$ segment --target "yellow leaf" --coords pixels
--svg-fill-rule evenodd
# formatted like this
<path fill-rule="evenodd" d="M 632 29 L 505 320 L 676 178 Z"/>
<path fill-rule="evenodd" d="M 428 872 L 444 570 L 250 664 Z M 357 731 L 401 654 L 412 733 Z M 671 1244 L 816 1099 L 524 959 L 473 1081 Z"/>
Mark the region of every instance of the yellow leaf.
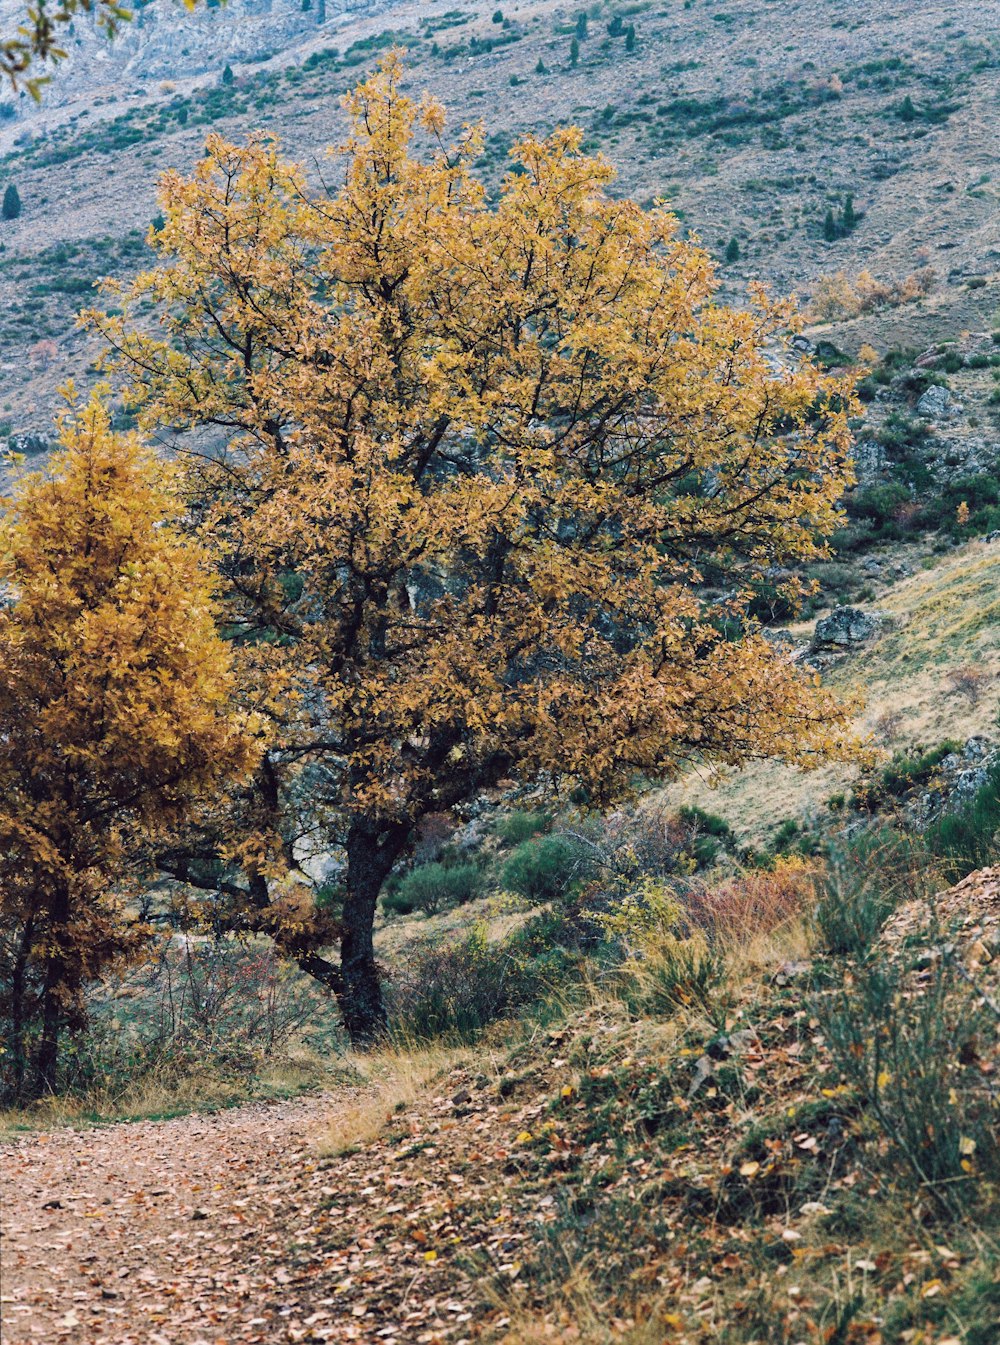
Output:
<path fill-rule="evenodd" d="M 531 1142 L 533 1138 L 531 1131 L 522 1131 L 517 1137 L 517 1143 L 526 1144 Z"/>
<path fill-rule="evenodd" d="M 959 1153 L 966 1156 L 970 1156 L 976 1151 L 976 1142 L 972 1137 L 962 1136 L 959 1141 Z"/>
<path fill-rule="evenodd" d="M 740 1175 L 747 1177 L 753 1177 L 759 1172 L 761 1164 L 756 1161 L 747 1161 L 741 1165 L 740 1171 Z"/>
<path fill-rule="evenodd" d="M 432 1262 L 436 1260 L 439 1254 L 434 1250 L 429 1250 L 424 1253 L 424 1258 L 425 1262 Z"/>

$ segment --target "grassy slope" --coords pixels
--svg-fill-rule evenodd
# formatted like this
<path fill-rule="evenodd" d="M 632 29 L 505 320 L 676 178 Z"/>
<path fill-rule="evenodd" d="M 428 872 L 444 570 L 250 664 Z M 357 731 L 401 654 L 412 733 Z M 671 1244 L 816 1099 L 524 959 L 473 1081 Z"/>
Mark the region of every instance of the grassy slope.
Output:
<path fill-rule="evenodd" d="M 1000 544 L 975 541 L 935 560 L 935 565 L 878 592 L 872 605 L 888 614 L 894 626 L 864 650 L 845 657 L 825 673 L 830 684 L 845 695 L 861 695 L 865 705 L 857 720 L 860 729 L 878 734 L 877 723 L 887 712 L 899 711 L 901 718 L 895 743 L 878 742 L 879 747 L 932 746 L 948 737 L 962 740 L 979 733 L 996 737 L 997 700 L 990 688 L 976 706 L 950 688 L 948 671 L 972 663 L 1000 679 Z M 825 767 L 813 773 L 801 773 L 774 763 L 757 763 L 733 775 L 713 789 L 706 779 L 694 774 L 668 789 L 670 801 L 694 803 L 723 815 L 744 842 L 761 842 L 784 819 L 822 811 L 829 796 L 842 792 L 856 776 L 852 768 Z M 804 642 L 811 637 L 812 624 L 792 628 Z"/>

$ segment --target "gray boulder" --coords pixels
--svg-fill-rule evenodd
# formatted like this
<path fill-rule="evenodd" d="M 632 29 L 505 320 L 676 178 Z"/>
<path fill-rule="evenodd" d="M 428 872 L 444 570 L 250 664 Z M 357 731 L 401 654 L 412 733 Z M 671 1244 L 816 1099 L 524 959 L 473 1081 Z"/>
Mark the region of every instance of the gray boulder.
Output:
<path fill-rule="evenodd" d="M 847 606 L 836 607 L 828 616 L 816 622 L 812 644 L 813 649 L 846 649 L 862 645 L 877 635 L 884 627 L 884 618 L 879 614 Z"/>
<path fill-rule="evenodd" d="M 953 413 L 953 400 L 950 391 L 944 387 L 935 385 L 928 388 L 921 396 L 916 407 L 917 415 L 928 420 L 934 420 L 949 416 Z"/>

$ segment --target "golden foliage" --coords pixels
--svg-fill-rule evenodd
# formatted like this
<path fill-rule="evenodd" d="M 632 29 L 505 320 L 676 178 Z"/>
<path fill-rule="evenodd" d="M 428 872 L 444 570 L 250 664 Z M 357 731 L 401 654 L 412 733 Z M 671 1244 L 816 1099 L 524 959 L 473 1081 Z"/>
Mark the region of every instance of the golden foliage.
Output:
<path fill-rule="evenodd" d="M 34 1003 L 46 1014 L 43 1046 L 54 1052 L 60 1026 L 82 1021 L 82 983 L 141 943 L 145 931 L 125 904 L 131 893 L 126 870 L 182 820 L 189 805 L 230 776 L 247 772 L 255 757 L 247 723 L 232 718 L 229 709 L 233 682 L 230 655 L 216 633 L 212 577 L 203 550 L 174 523 L 179 505 L 171 472 L 132 436 L 114 435 L 102 402 L 97 398 L 62 422 L 61 447 L 44 473 L 25 476 L 5 506 L 0 533 L 0 582 L 7 601 L 0 613 L 0 901 L 5 927 L 16 941 L 13 1018 L 25 1026 Z"/>
<path fill-rule="evenodd" d="M 879 280 L 867 270 L 862 270 L 852 279 L 842 270 L 819 279 L 806 313 L 807 318 L 814 322 L 829 322 L 849 319 L 887 307 L 898 307 L 925 297 L 933 288 L 937 278 L 933 267 L 924 266 L 903 279 Z"/>
<path fill-rule="evenodd" d="M 241 637 L 244 680 L 266 691 L 290 743 L 325 760 L 325 803 L 334 835 L 366 832 L 366 872 L 392 863 L 417 817 L 447 808 L 513 771 L 581 782 L 597 802 L 628 788 L 640 772 L 667 774 L 686 758 L 737 763 L 759 754 L 805 761 L 843 749 L 844 713 L 818 685 L 759 637 L 745 615 L 749 595 L 778 571 L 823 554 L 848 474 L 850 387 L 792 354 L 795 312 L 755 288 L 746 312 L 716 307 L 714 266 L 704 251 L 679 237 L 674 216 L 610 196 L 611 167 L 582 153 L 578 129 L 519 140 L 495 202 L 470 168 L 482 137 L 474 128 L 446 147 L 440 107 L 417 108 L 401 91 L 402 70 L 394 54 L 347 99 L 352 133 L 335 152 L 340 189 L 318 194 L 268 137 L 235 146 L 214 134 L 191 177 L 164 176 L 158 268 L 111 292 L 123 315 L 91 313 L 145 423 L 215 429 L 218 451 L 192 458 L 187 487 L 202 505 L 230 577 L 227 617 Z M 161 315 L 159 334 L 131 316 L 151 301 Z M 423 158 L 412 145 L 418 121 L 432 136 Z"/>

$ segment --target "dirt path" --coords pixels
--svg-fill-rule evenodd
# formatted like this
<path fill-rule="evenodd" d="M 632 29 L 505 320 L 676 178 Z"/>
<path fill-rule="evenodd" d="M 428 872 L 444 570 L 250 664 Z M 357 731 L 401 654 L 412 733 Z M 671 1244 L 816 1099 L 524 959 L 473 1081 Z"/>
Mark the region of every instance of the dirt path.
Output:
<path fill-rule="evenodd" d="M 286 1244 L 301 1217 L 298 1177 L 311 1158 L 310 1140 L 332 1109 L 330 1098 L 316 1097 L 167 1120 L 116 1125 L 86 1132 L 62 1131 L 24 1137 L 2 1150 L 2 1316 L 4 1345 L 65 1339 L 119 1345 L 144 1342 L 286 1339 L 274 1330 L 286 1316 L 281 1272 Z"/>
<path fill-rule="evenodd" d="M 493 1104 L 464 1092 L 456 1110 L 453 1073 L 440 1096 L 429 1096 L 408 1112 L 406 1147 L 381 1136 L 356 1153 L 325 1161 L 317 1155 L 316 1142 L 358 1098 L 344 1093 L 248 1106 L 218 1113 L 27 1135 L 0 1146 L 0 1317 L 3 1345 L 69 1342 L 78 1345 L 250 1345 L 300 1341 L 355 1342 L 365 1345 L 462 1345 L 472 1337 L 475 1291 L 451 1252 L 476 1226 L 488 1243 L 508 1243 L 511 1235 L 491 1221 L 496 1173 L 476 1149 L 496 1119 Z"/>

